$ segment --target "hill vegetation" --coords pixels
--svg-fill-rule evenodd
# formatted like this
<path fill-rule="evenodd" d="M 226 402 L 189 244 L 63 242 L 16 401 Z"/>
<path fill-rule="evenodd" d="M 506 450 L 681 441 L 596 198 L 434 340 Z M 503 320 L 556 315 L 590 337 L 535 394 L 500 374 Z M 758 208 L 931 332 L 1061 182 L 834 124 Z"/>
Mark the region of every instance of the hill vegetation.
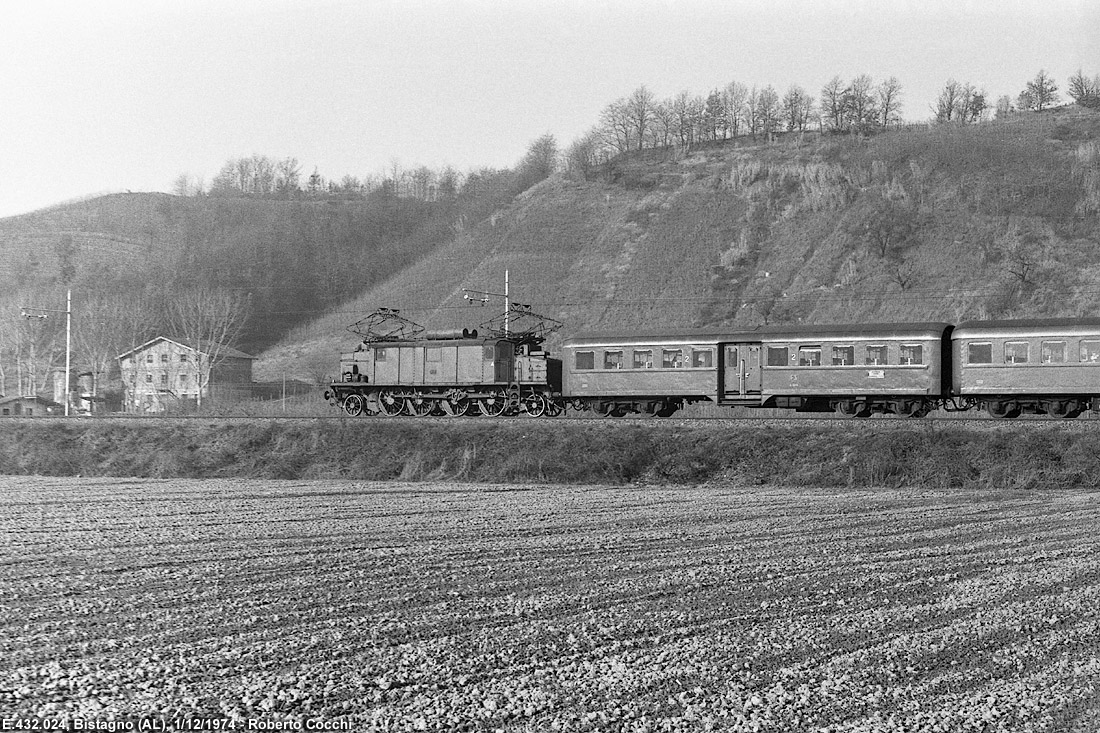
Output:
<path fill-rule="evenodd" d="M 409 268 L 308 325 L 299 327 L 257 363 L 259 372 L 315 377 L 335 371 L 338 352 L 352 348 L 356 338 L 343 330 L 348 323 L 379 306 L 398 307 L 428 327 L 476 326 L 496 312 L 468 307 L 462 287 L 500 293 L 508 269 L 514 298 L 564 322 L 568 333 L 590 328 L 745 326 L 782 322 L 836 322 L 1080 315 L 1100 312 L 1100 112 L 1064 107 L 981 124 L 904 126 L 870 136 L 790 133 L 753 141 L 747 138 L 622 153 L 585 177 L 556 175 L 544 180 Z"/>

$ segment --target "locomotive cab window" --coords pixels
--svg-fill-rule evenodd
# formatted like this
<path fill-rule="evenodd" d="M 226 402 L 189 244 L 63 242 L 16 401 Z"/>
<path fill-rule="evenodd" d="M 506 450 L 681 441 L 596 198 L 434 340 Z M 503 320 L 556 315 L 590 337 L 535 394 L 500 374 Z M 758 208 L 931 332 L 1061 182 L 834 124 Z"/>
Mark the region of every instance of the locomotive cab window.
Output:
<path fill-rule="evenodd" d="M 787 366 L 789 357 L 788 351 L 788 347 L 767 347 L 767 362 L 768 366 Z"/>
<path fill-rule="evenodd" d="M 992 364 L 992 343 L 968 343 L 967 364 Z"/>
<path fill-rule="evenodd" d="M 442 362 L 442 347 L 426 347 L 425 352 L 425 357 L 427 362 Z"/>
<path fill-rule="evenodd" d="M 385 362 L 387 359 L 387 353 L 385 348 L 375 348 L 375 362 Z"/>
<path fill-rule="evenodd" d="M 865 364 L 872 365 L 885 365 L 888 363 L 887 358 L 887 347 L 884 345 L 868 345 L 866 348 L 866 357 Z"/>
<path fill-rule="evenodd" d="M 817 346 L 801 346 L 798 351 L 799 361 L 799 366 L 813 366 L 811 367 L 821 366 L 821 347 Z"/>
<path fill-rule="evenodd" d="M 1004 348 L 1004 359 L 1006 364 L 1028 363 L 1029 359 L 1029 343 L 1025 341 L 1018 341 L 1014 342 L 1010 341 L 1005 343 Z"/>
<path fill-rule="evenodd" d="M 901 344 L 899 352 L 899 363 L 905 365 L 923 365 L 923 346 L 920 344 Z"/>
<path fill-rule="evenodd" d="M 1080 343 L 1080 362 L 1085 363 L 1100 364 L 1100 341 L 1092 340 L 1082 340 Z"/>
<path fill-rule="evenodd" d="M 683 365 L 683 352 L 679 349 L 671 350 L 665 348 L 662 352 L 662 366 L 665 368 L 681 368 Z"/>
<path fill-rule="evenodd" d="M 589 370 L 594 369 L 595 360 L 593 351 L 578 351 L 575 355 L 575 368 L 578 370 Z"/>
<path fill-rule="evenodd" d="M 653 367 L 653 354 L 652 350 L 633 350 L 633 368 L 638 369 L 648 369 Z"/>
<path fill-rule="evenodd" d="M 837 366 L 850 365 L 854 364 L 854 347 L 850 346 L 832 346 L 832 365 Z"/>
<path fill-rule="evenodd" d="M 1044 341 L 1041 345 L 1041 359 L 1042 363 L 1064 363 L 1066 360 L 1066 342 L 1062 341 Z"/>
<path fill-rule="evenodd" d="M 709 368 L 713 366 L 713 352 L 709 349 L 692 349 L 692 359 L 691 366 L 697 368 Z"/>
<path fill-rule="evenodd" d="M 623 365 L 623 351 L 605 351 L 604 354 L 603 369 L 621 369 Z"/>

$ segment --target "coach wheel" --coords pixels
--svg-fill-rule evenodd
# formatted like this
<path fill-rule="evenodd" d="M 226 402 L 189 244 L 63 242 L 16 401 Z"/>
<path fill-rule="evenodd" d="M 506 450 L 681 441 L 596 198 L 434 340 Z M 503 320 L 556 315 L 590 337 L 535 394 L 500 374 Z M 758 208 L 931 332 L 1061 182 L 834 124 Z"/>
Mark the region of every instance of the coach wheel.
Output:
<path fill-rule="evenodd" d="M 541 417 L 547 413 L 548 407 L 546 398 L 542 394 L 534 393 L 524 397 L 522 403 L 524 411 L 531 417 Z"/>
<path fill-rule="evenodd" d="M 865 418 L 870 416 L 872 412 L 871 407 L 864 401 L 861 400 L 857 401 L 843 401 L 837 402 L 834 409 L 836 413 L 845 417 L 852 417 Z"/>
<path fill-rule="evenodd" d="M 1072 419 L 1077 417 L 1082 413 L 1081 405 L 1076 401 L 1072 400 L 1068 401 L 1060 400 L 1057 400 L 1046 403 L 1045 408 L 1046 414 L 1057 419 Z"/>
<path fill-rule="evenodd" d="M 671 417 L 678 409 L 678 405 L 674 402 L 662 402 L 657 405 L 654 415 L 657 417 L 664 418 Z"/>
<path fill-rule="evenodd" d="M 481 398 L 478 402 L 479 408 L 482 414 L 491 417 L 498 417 L 504 413 L 509 403 L 508 397 L 505 391 L 502 389 L 492 393 L 489 397 Z"/>
<path fill-rule="evenodd" d="M 1007 401 L 992 401 L 987 404 L 986 409 L 991 416 L 998 419 L 1013 419 L 1019 417 L 1022 412 L 1021 407 L 1015 401 L 1009 400 Z"/>
<path fill-rule="evenodd" d="M 400 415 L 404 409 L 405 405 L 405 401 L 404 397 L 394 390 L 383 390 L 378 395 L 378 402 L 380 413 L 391 418 Z"/>
<path fill-rule="evenodd" d="M 551 417 L 556 417 L 562 415 L 565 411 L 566 407 L 565 403 L 559 401 L 554 399 L 547 399 L 547 415 Z"/>
<path fill-rule="evenodd" d="M 415 393 L 407 397 L 405 401 L 405 408 L 408 415 L 416 417 L 425 417 L 431 414 L 437 405 L 434 400 L 429 399 L 420 393 Z"/>
<path fill-rule="evenodd" d="M 930 410 L 929 406 L 922 400 L 909 400 L 900 402 L 895 405 L 895 410 L 896 414 L 906 417 L 913 418 L 920 418 L 926 416 Z"/>
<path fill-rule="evenodd" d="M 358 416 L 363 414 L 365 406 L 365 401 L 362 395 L 353 393 L 348 395 L 343 402 L 343 408 L 348 415 L 353 416 Z"/>

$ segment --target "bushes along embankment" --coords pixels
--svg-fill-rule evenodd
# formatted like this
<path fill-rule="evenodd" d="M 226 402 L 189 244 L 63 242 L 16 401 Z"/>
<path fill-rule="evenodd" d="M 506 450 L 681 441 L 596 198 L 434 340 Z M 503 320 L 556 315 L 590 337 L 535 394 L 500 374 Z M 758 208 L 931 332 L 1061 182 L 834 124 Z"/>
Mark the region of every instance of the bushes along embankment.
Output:
<path fill-rule="evenodd" d="M 595 422 L 590 425 L 515 422 L 463 421 L 452 424 L 352 420 L 337 422 L 113 421 L 12 420 L 0 423 L 0 474 L 209 478 L 228 477 L 437 481 L 446 480 L 499 483 L 623 484 L 637 482 L 696 484 L 716 481 L 744 484 L 777 484 L 830 487 L 1023 488 L 1100 486 L 1100 434 L 1057 427 L 979 429 L 930 427 L 919 423 L 883 430 L 856 423 L 836 427 L 642 426 Z"/>

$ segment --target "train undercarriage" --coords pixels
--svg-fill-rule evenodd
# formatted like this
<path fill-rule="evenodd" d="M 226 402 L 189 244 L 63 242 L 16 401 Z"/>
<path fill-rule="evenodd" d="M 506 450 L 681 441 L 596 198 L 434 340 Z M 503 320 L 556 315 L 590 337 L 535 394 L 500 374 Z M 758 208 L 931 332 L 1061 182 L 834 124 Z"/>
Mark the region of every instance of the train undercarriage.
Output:
<path fill-rule="evenodd" d="M 544 388 L 513 384 L 509 385 L 468 387 L 433 387 L 369 386 L 335 382 L 325 394 L 325 398 L 352 416 L 375 415 L 394 417 L 401 415 L 424 417 L 431 415 L 457 417 L 481 415 L 491 417 L 525 414 L 532 417 L 557 416 L 564 412 L 565 404 L 560 395 Z"/>

